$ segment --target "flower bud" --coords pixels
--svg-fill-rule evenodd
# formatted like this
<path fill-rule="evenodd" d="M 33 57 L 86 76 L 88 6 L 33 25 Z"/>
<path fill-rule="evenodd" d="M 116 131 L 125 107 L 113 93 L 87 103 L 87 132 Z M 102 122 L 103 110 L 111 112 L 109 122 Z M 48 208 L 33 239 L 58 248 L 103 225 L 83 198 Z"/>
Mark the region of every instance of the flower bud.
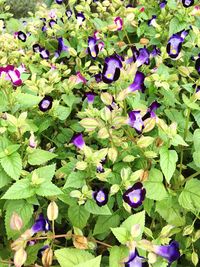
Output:
<path fill-rule="evenodd" d="M 22 248 L 20 249 L 19 250 L 15 252 L 14 257 L 14 263 L 16 267 L 20 267 L 25 263 L 27 258 L 27 254 L 25 250 Z"/>
<path fill-rule="evenodd" d="M 42 258 L 42 262 L 44 267 L 48 267 L 52 265 L 53 257 L 53 253 L 52 249 L 48 247 L 43 253 Z"/>
<path fill-rule="evenodd" d="M 149 42 L 149 40 L 145 38 L 141 38 L 140 40 L 140 44 L 145 45 L 147 45 Z"/>
<path fill-rule="evenodd" d="M 11 248 L 13 251 L 17 251 L 24 247 L 25 243 L 25 240 L 24 239 L 20 237 L 21 238 L 19 238 L 16 240 L 11 244 Z"/>
<path fill-rule="evenodd" d="M 79 236 L 75 236 L 73 239 L 73 243 L 75 247 L 75 248 L 82 249 L 88 249 L 88 242 L 86 237 L 78 235 Z"/>
<path fill-rule="evenodd" d="M 58 215 L 58 207 L 56 203 L 54 202 L 56 201 L 52 201 L 48 206 L 47 211 L 47 216 L 50 221 L 53 221 L 57 219 Z"/>
<path fill-rule="evenodd" d="M 13 212 L 13 213 L 10 220 L 10 228 L 13 230 L 20 231 L 23 226 L 23 222 L 22 219 L 17 213 Z"/>

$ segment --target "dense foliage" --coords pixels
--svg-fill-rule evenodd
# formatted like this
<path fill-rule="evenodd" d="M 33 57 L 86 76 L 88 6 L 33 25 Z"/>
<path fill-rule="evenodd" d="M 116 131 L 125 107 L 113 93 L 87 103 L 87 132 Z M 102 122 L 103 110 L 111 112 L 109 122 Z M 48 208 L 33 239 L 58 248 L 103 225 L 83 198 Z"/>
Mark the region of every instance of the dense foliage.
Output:
<path fill-rule="evenodd" d="M 33 16 L 17 20 L 11 17 L 11 12 L 5 1 L 0 0 L 0 29 L 1 33 L 0 42 L 0 192 L 0 266 L 4 266 L 119 267 L 138 267 L 197 266 L 200 249 L 200 129 L 200 33 L 200 7 L 197 0 L 174 0 L 162 1 L 150 0 L 130 1 L 55 0 L 49 8 L 44 4 L 40 5 Z"/>

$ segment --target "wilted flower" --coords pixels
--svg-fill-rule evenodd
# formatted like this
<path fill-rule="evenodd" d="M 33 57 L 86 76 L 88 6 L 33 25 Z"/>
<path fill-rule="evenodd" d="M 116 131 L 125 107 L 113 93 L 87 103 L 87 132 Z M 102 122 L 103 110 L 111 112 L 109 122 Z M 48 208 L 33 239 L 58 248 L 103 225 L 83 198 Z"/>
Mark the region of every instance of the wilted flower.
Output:
<path fill-rule="evenodd" d="M 13 230 L 20 231 L 23 226 L 23 222 L 21 217 L 15 212 L 13 212 L 13 213 L 10 220 L 10 228 Z"/>
<path fill-rule="evenodd" d="M 146 259 L 140 256 L 139 255 L 136 249 L 134 249 L 130 254 L 127 262 L 124 263 L 124 267 L 147 267 L 149 266 L 147 262 L 144 260 Z"/>
<path fill-rule="evenodd" d="M 137 90 L 141 90 L 143 93 L 145 89 L 145 87 L 144 83 L 145 77 L 144 73 L 143 73 L 139 71 L 137 71 L 135 75 L 134 81 L 133 82 L 128 88 L 128 92 L 133 92 Z"/>
<path fill-rule="evenodd" d="M 41 232 L 45 231 L 43 232 L 46 232 L 50 230 L 50 225 L 48 220 L 43 217 L 45 216 L 41 213 L 38 218 L 33 225 L 31 229 L 33 233 Z"/>
<path fill-rule="evenodd" d="M 98 46 L 100 52 L 104 47 L 105 46 L 104 42 L 100 42 L 99 41 Z"/>
<path fill-rule="evenodd" d="M 92 104 L 94 102 L 95 96 L 96 94 L 91 92 L 88 92 L 84 94 L 86 95 L 88 104 Z"/>
<path fill-rule="evenodd" d="M 84 12 L 78 12 L 76 16 L 77 21 L 79 25 L 81 25 L 85 19 L 85 17 L 83 13 Z"/>
<path fill-rule="evenodd" d="M 25 42 L 27 37 L 25 33 L 21 31 L 17 32 L 17 35 L 18 39 L 22 41 L 23 42 Z"/>
<path fill-rule="evenodd" d="M 121 17 L 116 17 L 114 20 L 115 25 L 116 23 L 117 28 L 115 29 L 119 30 L 122 30 L 123 25 L 123 21 Z"/>
<path fill-rule="evenodd" d="M 93 35 L 93 37 L 97 40 L 101 39 L 100 38 L 99 35 L 99 31 L 95 31 Z"/>
<path fill-rule="evenodd" d="M 45 112 L 50 109 L 52 108 L 52 106 L 53 98 L 50 96 L 45 96 L 40 102 L 38 105 L 40 110 L 43 112 Z"/>
<path fill-rule="evenodd" d="M 145 187 L 144 189 L 142 183 L 138 182 L 139 183 L 136 183 L 130 188 L 124 192 L 123 196 L 123 200 L 127 203 L 133 208 L 137 208 L 141 205 L 145 198 L 146 192 Z"/>
<path fill-rule="evenodd" d="M 82 249 L 88 249 L 88 242 L 87 238 L 81 235 L 76 235 L 78 236 L 73 237 L 73 244 L 75 248 Z"/>
<path fill-rule="evenodd" d="M 20 249 L 19 250 L 15 252 L 14 257 L 14 263 L 16 267 L 20 267 L 23 266 L 26 261 L 27 257 L 27 255 L 26 251 L 22 248 Z"/>
<path fill-rule="evenodd" d="M 74 135 L 71 141 L 77 148 L 82 149 L 83 149 L 84 145 L 85 147 L 85 142 L 83 138 L 82 134 L 77 134 L 75 135 Z"/>
<path fill-rule="evenodd" d="M 52 265 L 53 257 L 53 250 L 49 247 L 45 249 L 42 254 L 42 260 L 43 266 L 50 266 Z"/>
<path fill-rule="evenodd" d="M 169 38 L 167 46 L 167 52 L 171 58 L 177 58 L 181 50 L 182 46 L 182 44 L 184 40 L 188 33 L 188 31 L 184 31 L 174 34 Z"/>
<path fill-rule="evenodd" d="M 117 55 L 112 55 L 114 56 L 106 57 L 105 59 L 104 66 L 102 74 L 102 78 L 103 82 L 108 84 L 113 82 L 114 81 L 118 80 L 120 76 L 120 70 L 122 67 L 122 63 L 120 59 Z"/>
<path fill-rule="evenodd" d="M 183 6 L 187 8 L 193 5 L 194 4 L 194 0 L 182 0 L 182 2 Z"/>
<path fill-rule="evenodd" d="M 192 16 L 200 16 L 200 6 L 195 6 L 191 13 Z"/>
<path fill-rule="evenodd" d="M 171 264 L 171 263 L 179 259 L 180 258 L 179 243 L 173 240 L 168 244 L 170 245 L 165 245 L 161 246 L 157 245 L 152 246 L 154 247 L 154 252 L 158 255 L 166 259 L 169 263 L 170 266 Z"/>
<path fill-rule="evenodd" d="M 97 40 L 93 37 L 88 37 L 88 52 L 91 57 L 95 59 L 97 56 L 99 52 L 99 48 L 97 44 Z"/>
<path fill-rule="evenodd" d="M 93 197 L 97 204 L 97 205 L 101 207 L 102 206 L 106 205 L 108 201 L 108 190 L 106 189 L 99 189 L 93 192 Z"/>

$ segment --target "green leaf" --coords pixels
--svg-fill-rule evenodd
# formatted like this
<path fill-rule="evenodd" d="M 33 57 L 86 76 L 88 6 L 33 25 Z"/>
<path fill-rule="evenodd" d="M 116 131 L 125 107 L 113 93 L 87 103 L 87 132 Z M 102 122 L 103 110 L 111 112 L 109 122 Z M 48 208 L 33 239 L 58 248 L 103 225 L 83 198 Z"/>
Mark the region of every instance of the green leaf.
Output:
<path fill-rule="evenodd" d="M 0 160 L 1 164 L 4 170 L 9 176 L 15 180 L 17 180 L 20 176 L 22 168 L 22 161 L 20 156 L 19 153 L 15 152 L 14 153 L 5 157 Z"/>
<path fill-rule="evenodd" d="M 127 247 L 123 246 L 114 246 L 110 249 L 109 266 L 110 267 L 121 267 L 122 265 L 123 260 L 127 257 L 129 256 L 129 249 Z"/>
<path fill-rule="evenodd" d="M 121 244 L 126 244 L 127 242 L 130 238 L 130 233 L 126 228 L 120 227 L 116 227 L 118 228 L 111 228 L 111 230 L 114 235 Z"/>
<path fill-rule="evenodd" d="M 29 266 L 35 263 L 38 257 L 37 254 L 38 256 L 38 251 L 44 246 L 41 242 L 41 244 L 35 244 L 32 246 L 28 246 L 26 250 L 28 258 L 27 256 L 27 258 L 25 266 Z"/>
<path fill-rule="evenodd" d="M 117 227 L 119 225 L 120 221 L 120 216 L 118 214 L 114 214 L 110 216 L 99 216 L 95 225 L 93 233 L 95 235 L 99 234 L 104 233 L 110 230 L 111 226 L 113 229 L 113 227 Z M 102 226 L 103 224 L 103 228 Z"/>
<path fill-rule="evenodd" d="M 71 112 L 71 108 L 67 107 L 66 107 L 59 105 L 59 106 L 55 108 L 54 113 L 55 111 L 55 115 L 58 119 L 62 120 L 66 120 L 70 114 Z"/>
<path fill-rule="evenodd" d="M 30 197 L 34 195 L 35 191 L 34 192 L 34 188 L 31 187 L 29 179 L 23 179 L 14 183 L 7 191 L 3 196 L 2 199 L 25 199 Z"/>
<path fill-rule="evenodd" d="M 193 158 L 194 162 L 197 167 L 200 167 L 200 151 L 195 151 L 193 154 Z"/>
<path fill-rule="evenodd" d="M 56 196 L 64 193 L 57 187 L 57 186 L 50 182 L 45 182 L 41 184 L 38 186 L 40 187 L 35 190 L 35 192 L 36 194 L 42 196 Z"/>
<path fill-rule="evenodd" d="M 85 183 L 85 172 L 82 172 L 78 171 L 76 172 L 71 172 L 67 178 L 67 180 L 64 186 L 64 189 L 69 188 L 81 188 Z"/>
<path fill-rule="evenodd" d="M 83 263 L 90 260 L 94 258 L 92 254 L 86 251 L 81 250 L 72 248 L 64 248 L 55 251 L 55 255 L 61 267 L 74 267 L 81 263 Z"/>
<path fill-rule="evenodd" d="M 100 267 L 101 261 L 101 257 L 102 257 L 101 255 L 95 258 L 90 260 L 83 263 L 81 263 L 75 266 L 78 267 L 95 267 L 93 266 L 98 267 Z"/>
<path fill-rule="evenodd" d="M 18 103 L 19 103 L 22 108 L 28 108 L 33 107 L 37 105 L 38 105 L 41 100 L 41 97 L 26 93 L 20 93 L 18 91 L 16 95 L 15 95 L 17 102 Z"/>
<path fill-rule="evenodd" d="M 194 147 L 196 151 L 199 151 L 200 149 L 200 129 L 196 129 L 194 132 L 193 137 Z"/>
<path fill-rule="evenodd" d="M 149 173 L 149 175 L 148 180 L 144 182 L 144 186 L 146 190 L 146 197 L 155 200 L 161 200 L 167 197 L 167 193 L 165 188 L 163 184 L 163 177 L 162 172 L 156 169 L 151 169 Z"/>
<path fill-rule="evenodd" d="M 169 37 L 173 34 L 174 34 L 181 31 L 187 27 L 187 23 L 185 22 L 180 22 L 178 18 L 176 17 L 175 17 L 171 19 L 169 27 Z"/>
<path fill-rule="evenodd" d="M 56 165 L 57 164 L 53 164 L 49 165 L 46 166 L 42 167 L 41 167 L 33 171 L 37 174 L 37 176 L 40 178 L 45 180 L 46 181 L 51 181 L 55 173 Z"/>
<path fill-rule="evenodd" d="M 94 200 L 87 200 L 86 204 L 85 205 L 85 209 L 89 212 L 93 214 L 100 215 L 110 215 L 112 214 L 110 210 L 107 205 L 105 205 L 101 207 L 98 206 Z"/>
<path fill-rule="evenodd" d="M 0 165 L 0 188 L 1 188 L 10 183 L 12 180 L 3 169 Z"/>
<path fill-rule="evenodd" d="M 43 164 L 48 161 L 56 157 L 57 155 L 51 152 L 46 151 L 44 150 L 38 149 L 34 149 L 28 156 L 28 163 L 32 165 L 39 165 Z"/>
<path fill-rule="evenodd" d="M 156 210 L 165 221 L 170 224 L 176 226 L 183 226 L 185 223 L 185 219 L 181 214 L 181 208 L 177 200 L 177 198 L 169 197 L 157 203 L 156 204 Z"/>
<path fill-rule="evenodd" d="M 200 211 L 200 180 L 196 179 L 191 179 L 186 183 L 185 187 L 181 193 L 178 200 L 181 206 L 186 209 L 193 211 Z"/>
<path fill-rule="evenodd" d="M 86 210 L 85 210 L 84 206 L 80 206 L 76 204 L 77 205 L 70 206 L 68 210 L 68 216 L 70 221 L 72 225 L 81 229 L 85 227 L 90 216 L 90 213 Z"/>
<path fill-rule="evenodd" d="M 169 183 L 171 179 L 176 168 L 176 163 L 178 159 L 178 156 L 176 151 L 174 150 L 168 150 L 168 148 L 166 147 L 162 147 L 160 150 L 160 163 L 161 169 L 168 183 Z"/>
<path fill-rule="evenodd" d="M 6 205 L 6 211 L 5 222 L 6 230 L 8 237 L 8 238 L 15 237 L 18 232 L 19 231 L 15 231 L 10 228 L 10 220 L 13 213 L 14 212 L 18 214 L 22 219 L 23 223 L 23 226 L 22 233 L 24 229 L 25 231 L 26 229 L 26 227 L 30 220 L 32 216 L 33 212 L 33 205 L 32 205 L 28 203 L 24 200 L 14 200 L 16 201 L 9 200 Z"/>

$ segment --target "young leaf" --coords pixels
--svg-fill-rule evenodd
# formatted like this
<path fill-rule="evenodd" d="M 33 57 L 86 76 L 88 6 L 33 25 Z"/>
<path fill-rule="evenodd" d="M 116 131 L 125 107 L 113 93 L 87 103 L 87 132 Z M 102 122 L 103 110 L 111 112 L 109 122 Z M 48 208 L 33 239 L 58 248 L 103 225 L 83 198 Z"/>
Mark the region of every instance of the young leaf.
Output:
<path fill-rule="evenodd" d="M 36 188 L 35 192 L 37 195 L 44 196 L 56 196 L 64 193 L 57 187 L 57 186 L 50 182 L 45 182 L 41 184 L 40 184 L 38 188 Z"/>
<path fill-rule="evenodd" d="M 69 188 L 81 188 L 85 183 L 85 174 L 86 173 L 82 172 L 76 171 L 78 172 L 71 172 L 67 178 L 67 180 L 64 186 L 64 189 Z"/>
<path fill-rule="evenodd" d="M 89 212 L 93 214 L 100 215 L 110 215 L 112 214 L 110 210 L 107 205 L 105 205 L 101 207 L 98 206 L 94 200 L 87 200 L 86 204 L 85 205 L 85 209 Z"/>
<path fill-rule="evenodd" d="M 115 228 L 111 228 L 111 230 L 114 235 L 121 244 L 126 244 L 127 242 L 127 240 L 128 242 L 130 238 L 130 234 L 129 232 L 126 228 L 122 227 L 119 227 Z"/>
<path fill-rule="evenodd" d="M 174 150 L 168 150 L 168 148 L 166 147 L 162 147 L 160 150 L 160 163 L 161 169 L 168 183 L 169 183 L 171 179 L 176 168 L 176 163 L 178 159 L 178 156 L 176 151 Z"/>
<path fill-rule="evenodd" d="M 18 179 L 20 176 L 22 168 L 22 161 L 20 156 L 19 153 L 15 152 L 10 155 L 8 155 L 0 160 L 1 164 L 4 170 L 9 176 L 15 180 L 19 180 Z"/>
<path fill-rule="evenodd" d="M 46 166 L 38 168 L 39 169 L 34 170 L 34 171 L 37 175 L 40 178 L 45 180 L 46 181 L 51 181 L 55 173 L 56 165 L 57 164 L 53 164 Z"/>
<path fill-rule="evenodd" d="M 44 150 L 38 149 L 34 149 L 28 156 L 28 163 L 32 165 L 40 165 L 56 157 L 57 155 L 51 152 L 46 151 Z"/>

